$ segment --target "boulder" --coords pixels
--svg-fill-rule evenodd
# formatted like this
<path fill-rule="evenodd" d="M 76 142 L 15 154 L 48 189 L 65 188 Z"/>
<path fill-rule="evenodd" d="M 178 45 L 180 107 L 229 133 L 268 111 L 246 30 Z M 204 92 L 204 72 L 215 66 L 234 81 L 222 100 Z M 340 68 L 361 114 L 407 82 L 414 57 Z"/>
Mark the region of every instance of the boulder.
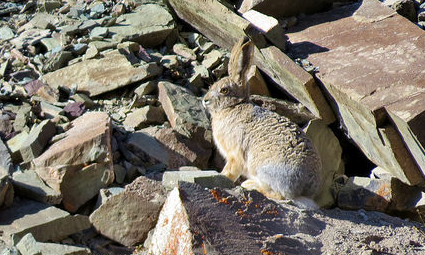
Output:
<path fill-rule="evenodd" d="M 125 126 L 130 127 L 136 129 L 144 128 L 150 125 L 157 124 L 162 124 L 165 120 L 165 115 L 163 109 L 159 107 L 149 105 L 142 108 L 135 109 L 129 114 L 127 116 L 123 123 L 124 125 Z"/>
<path fill-rule="evenodd" d="M 29 134 L 25 140 L 21 145 L 19 150 L 21 155 L 24 162 L 29 162 L 40 155 L 41 155 L 44 150 L 44 148 L 48 143 L 51 138 L 56 134 L 56 126 L 51 120 L 45 120 L 40 123 L 32 128 Z"/>
<path fill-rule="evenodd" d="M 94 96 L 140 81 L 159 74 L 162 72 L 161 68 L 154 63 L 148 63 L 135 68 L 127 59 L 125 55 L 121 54 L 119 50 L 114 50 L 103 54 L 103 58 L 86 60 L 44 75 L 42 78 L 48 85 L 54 88 L 61 86 L 71 88 L 75 85 L 77 85 L 77 91 L 85 93 L 90 96 Z M 114 63 L 114 65 L 110 65 L 110 63 Z M 108 83 L 104 83 L 107 79 Z"/>
<path fill-rule="evenodd" d="M 42 255 L 41 251 L 37 244 L 37 241 L 36 241 L 31 233 L 29 233 L 24 236 L 21 239 L 16 245 L 17 248 L 22 255 Z"/>
<path fill-rule="evenodd" d="M 221 188 L 233 188 L 234 186 L 233 182 L 225 176 L 215 171 L 179 170 L 181 171 L 165 171 L 163 177 L 162 182 L 163 186 L 169 190 L 171 190 L 175 187 L 177 187 L 179 182 L 182 181 L 192 183 L 197 183 L 203 187 L 210 188 L 220 187 Z"/>
<path fill-rule="evenodd" d="M 67 212 L 58 208 L 42 203 L 24 199 L 19 199 L 10 207 L 0 211 L 0 230 L 3 233 L 0 239 L 8 245 L 15 244 L 28 233 L 31 233 L 37 241 L 59 241 L 68 236 L 90 227 L 90 223 L 87 216 L 79 215 L 71 215 Z"/>
<path fill-rule="evenodd" d="M 82 205 L 96 195 L 101 188 L 104 188 L 113 182 L 114 176 L 111 145 L 111 121 L 107 113 L 103 112 L 89 112 L 72 121 L 72 128 L 67 131 L 64 138 L 56 142 L 52 145 L 41 155 L 33 161 L 37 173 L 51 188 L 63 195 L 63 204 L 67 210 L 74 212 Z"/>
<path fill-rule="evenodd" d="M 11 157 L 14 163 L 18 163 L 22 161 L 23 160 L 20 152 L 20 148 L 21 148 L 24 142 L 27 138 L 29 134 L 25 131 L 23 131 L 21 132 L 12 138 L 7 141 L 7 146 L 8 146 L 11 153 Z"/>
<path fill-rule="evenodd" d="M 103 235 L 126 246 L 133 246 L 144 241 L 148 233 L 155 225 L 161 208 L 166 198 L 166 191 L 158 181 L 151 180 L 145 177 L 139 177 L 130 184 L 126 186 L 124 191 L 110 197 L 98 208 L 90 215 L 90 221 L 97 230 Z"/>
<path fill-rule="evenodd" d="M 145 244 L 146 250 L 143 254 L 263 254 L 334 254 L 336 250 L 346 254 L 364 254 L 363 250 L 384 250 L 391 254 L 417 254 L 423 247 L 422 226 L 418 223 L 410 222 L 376 212 L 358 211 L 343 211 L 339 209 L 310 211 L 303 211 L 296 207 L 284 203 L 278 204 L 266 198 L 256 191 L 244 191 L 240 189 L 235 189 L 230 193 L 221 189 L 206 189 L 196 184 L 182 183 L 170 193 L 160 213 L 157 225 L 150 238 Z M 417 244 L 421 246 L 415 248 Z"/>
<path fill-rule="evenodd" d="M 109 27 L 109 31 L 112 35 L 112 38 L 117 41 L 133 41 L 138 43 L 145 47 L 153 47 L 159 45 L 164 42 L 167 37 L 175 27 L 175 24 L 172 16 L 166 8 L 157 4 L 143 4 L 134 12 L 121 15 L 117 20 L 116 25 Z"/>
<path fill-rule="evenodd" d="M 425 47 L 425 33 L 414 24 L 399 15 L 395 11 L 375 0 L 366 0 L 334 9 L 329 12 L 299 18 L 298 25 L 289 30 L 287 34 L 291 42 L 290 53 L 295 57 L 305 58 L 321 68 L 316 75 L 321 81 L 334 104 L 340 122 L 347 134 L 373 163 L 389 171 L 392 175 L 409 184 L 416 185 L 425 184 L 425 155 L 422 150 L 425 144 L 424 117 L 425 108 L 424 93 L 425 75 L 417 66 L 425 62 L 425 56 L 416 53 Z"/>
<path fill-rule="evenodd" d="M 212 151 L 212 148 L 205 148 L 203 144 L 201 144 L 195 140 L 185 137 L 171 128 L 164 128 L 153 126 L 130 134 L 126 142 L 126 147 L 142 159 L 151 158 L 151 160 L 147 160 L 150 166 L 159 163 L 163 163 L 169 168 L 175 169 L 181 166 L 192 165 L 202 168 L 207 167 Z"/>

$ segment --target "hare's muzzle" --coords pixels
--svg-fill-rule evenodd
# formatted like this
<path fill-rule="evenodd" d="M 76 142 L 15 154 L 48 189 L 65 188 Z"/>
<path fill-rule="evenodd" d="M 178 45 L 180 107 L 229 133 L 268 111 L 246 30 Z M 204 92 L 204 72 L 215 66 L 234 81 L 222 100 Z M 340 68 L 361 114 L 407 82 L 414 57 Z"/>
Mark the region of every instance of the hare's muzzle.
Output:
<path fill-rule="evenodd" d="M 207 107 L 210 103 L 210 101 L 209 100 L 204 98 L 202 101 L 202 104 L 204 108 L 208 108 Z"/>

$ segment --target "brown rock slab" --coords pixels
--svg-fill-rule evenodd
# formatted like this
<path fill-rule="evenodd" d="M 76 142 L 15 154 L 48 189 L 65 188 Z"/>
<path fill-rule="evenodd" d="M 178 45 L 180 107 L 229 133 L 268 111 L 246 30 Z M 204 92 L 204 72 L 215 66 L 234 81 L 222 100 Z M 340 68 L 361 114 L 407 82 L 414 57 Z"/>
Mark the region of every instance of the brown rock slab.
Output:
<path fill-rule="evenodd" d="M 91 96 L 98 95 L 148 78 L 159 74 L 162 72 L 161 68 L 154 63 L 150 63 L 137 67 L 133 67 L 132 65 L 127 59 L 125 55 L 121 54 L 119 50 L 115 50 L 110 52 L 104 53 L 103 58 L 86 60 L 44 75 L 42 78 L 48 85 L 54 88 L 61 86 L 69 87 L 70 88 L 77 84 L 77 91 L 85 93 Z M 114 62 L 114 65 L 109 64 Z"/>
<path fill-rule="evenodd" d="M 310 16 L 299 20 L 299 24 L 287 33 L 292 45 L 289 51 L 295 56 L 303 57 L 321 69 L 316 75 L 323 84 L 337 107 L 339 119 L 349 135 L 371 161 L 387 170 L 404 182 L 412 184 L 424 184 L 425 162 L 423 151 L 425 130 L 417 128 L 424 120 L 424 87 L 425 75 L 418 66 L 425 62 L 425 57 L 419 53 L 425 46 L 425 32 L 395 12 L 395 11 L 375 0 L 365 0 L 363 1 L 335 9 L 329 12 Z"/>
<path fill-rule="evenodd" d="M 370 239 L 377 240 L 380 248 L 391 254 L 414 254 L 421 251 L 423 240 L 421 232 L 422 226 L 417 224 L 376 212 L 361 211 L 323 210 L 305 212 L 285 203 L 279 204 L 267 199 L 259 193 L 254 191 L 249 192 L 236 189 L 229 193 L 221 189 L 206 189 L 195 184 L 181 183 L 179 187 L 174 189 L 169 195 L 161 211 L 156 228 L 153 232 L 151 238 L 145 245 L 147 249 L 144 254 L 272 254 L 330 254 L 340 251 L 346 254 L 363 254 L 365 247 L 370 247 Z M 412 241 L 419 242 L 420 247 L 414 248 Z"/>
<path fill-rule="evenodd" d="M 259 38 L 258 29 L 254 28 L 248 21 L 239 16 L 217 1 L 208 0 L 207 3 L 202 0 L 170 0 L 169 2 L 179 17 L 187 22 L 201 32 L 216 44 L 229 50 L 233 47 L 235 43 L 246 35 L 250 35 L 258 45 L 263 44 L 264 38 Z M 272 79 L 283 89 L 288 92 L 307 107 L 315 116 L 324 119 L 326 123 L 334 122 L 335 118 L 332 111 L 320 89 L 315 82 L 312 76 L 297 65 L 279 49 L 275 45 L 261 49 L 255 49 L 254 56 L 254 63 Z"/>
<path fill-rule="evenodd" d="M 134 110 L 129 114 L 127 116 L 123 123 L 125 127 L 126 126 L 131 127 L 137 129 L 143 128 L 153 124 L 162 124 L 165 120 L 165 115 L 163 109 L 159 107 L 149 105 L 142 108 L 139 108 Z"/>
<path fill-rule="evenodd" d="M 15 202 L 12 206 L 4 210 L 0 211 L 0 229 L 3 233 L 0 238 L 7 244 L 17 243 L 22 237 L 28 233 L 31 233 L 37 241 L 59 241 L 70 235 L 90 227 L 90 223 L 87 216 L 79 215 L 71 215 L 67 212 L 52 206 L 30 200 L 22 199 Z"/>
<path fill-rule="evenodd" d="M 181 166 L 192 165 L 202 168 L 206 168 L 212 153 L 212 148 L 205 148 L 205 145 L 184 136 L 175 131 L 171 128 L 164 128 L 153 126 L 130 134 L 126 143 L 128 148 L 134 153 L 142 158 L 150 157 L 154 159 L 154 162 L 159 162 L 164 164 L 169 168 L 176 169 Z"/>
<path fill-rule="evenodd" d="M 72 128 L 66 132 L 66 136 L 49 147 L 44 153 L 34 160 L 35 169 L 39 176 L 51 187 L 56 191 L 61 193 L 63 197 L 63 204 L 67 210 L 74 212 L 83 204 L 95 196 L 101 188 L 105 188 L 108 185 L 113 182 L 114 176 L 111 145 L 111 121 L 107 113 L 103 112 L 88 112 L 72 122 Z"/>
<path fill-rule="evenodd" d="M 49 120 L 45 120 L 40 123 L 32 128 L 29 134 L 21 145 L 20 149 L 20 153 L 24 162 L 29 162 L 40 155 L 43 151 L 45 146 L 47 145 L 49 141 L 56 133 L 56 127 L 54 123 Z"/>
<path fill-rule="evenodd" d="M 133 246 L 144 241 L 148 233 L 155 225 L 161 208 L 166 198 L 166 192 L 160 182 L 152 180 L 142 176 L 138 178 L 130 184 L 126 186 L 124 191 L 110 197 L 97 209 L 90 215 L 90 221 L 97 230 L 103 235 L 126 246 Z"/>
<path fill-rule="evenodd" d="M 260 72 L 257 67 L 253 65 L 247 74 L 247 81 L 250 87 L 250 91 L 251 95 L 255 95 L 270 96 L 270 92 L 269 91 L 266 83 Z"/>

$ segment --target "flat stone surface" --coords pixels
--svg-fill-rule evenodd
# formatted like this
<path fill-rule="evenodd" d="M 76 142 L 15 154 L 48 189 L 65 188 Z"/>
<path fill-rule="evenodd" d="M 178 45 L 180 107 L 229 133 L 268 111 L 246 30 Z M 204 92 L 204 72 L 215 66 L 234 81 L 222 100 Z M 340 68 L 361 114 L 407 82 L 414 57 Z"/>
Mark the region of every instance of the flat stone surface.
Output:
<path fill-rule="evenodd" d="M 8 175 L 12 174 L 13 170 L 13 165 L 11 160 L 11 156 L 6 146 L 0 138 L 0 176 L 4 175 Z"/>
<path fill-rule="evenodd" d="M 49 243 L 37 242 L 37 244 L 41 251 L 43 255 L 87 255 L 91 254 L 90 250 L 87 248 L 73 245 L 69 245 L 54 243 Z"/>
<path fill-rule="evenodd" d="M 162 70 L 155 63 L 150 63 L 137 67 L 133 67 L 126 57 L 117 50 L 115 50 L 104 54 L 104 58 L 87 60 L 58 70 L 54 72 L 46 74 L 41 78 L 50 86 L 56 88 L 60 86 L 65 86 L 70 88 L 77 84 L 77 91 L 88 93 L 91 96 L 99 95 L 105 92 L 113 90 L 148 78 L 159 74 Z M 110 65 L 110 63 L 114 63 L 114 65 Z"/>
<path fill-rule="evenodd" d="M 12 206 L 4 210 L 0 211 L 0 229 L 3 233 L 0 238 L 7 244 L 10 245 L 14 242 L 18 242 L 26 233 L 31 233 L 37 241 L 59 241 L 68 236 L 69 235 L 90 227 L 90 223 L 87 216 L 79 215 L 72 216 L 67 212 L 52 206 L 30 200 L 22 199 L 15 202 Z"/>
<path fill-rule="evenodd" d="M 111 121 L 107 113 L 103 112 L 89 112 L 76 119 L 72 123 L 72 128 L 66 132 L 66 136 L 52 145 L 41 155 L 33 161 L 35 169 L 40 177 L 51 187 L 56 191 L 61 193 L 63 197 L 63 204 L 67 210 L 74 212 L 82 205 L 96 195 L 101 188 L 104 188 L 112 182 L 114 178 L 111 144 Z"/>
<path fill-rule="evenodd" d="M 383 167 L 402 180 L 414 184 L 424 183 L 425 163 L 424 156 L 418 147 L 418 141 L 423 147 L 425 130 L 416 128 L 424 119 L 425 105 L 422 100 L 425 96 L 425 74 L 422 70 L 425 63 L 425 57 L 419 53 L 425 46 L 425 32 L 415 25 L 399 15 L 395 11 L 375 0 L 364 0 L 364 1 L 336 9 L 330 12 L 308 16 L 299 20 L 299 24 L 287 33 L 292 45 L 289 50 L 294 56 L 305 58 L 321 70 L 316 74 L 338 105 L 341 120 L 348 130 L 348 134 L 374 163 Z M 392 134 L 392 130 L 387 130 L 392 123 L 386 124 L 389 118 L 396 124 L 395 128 L 401 135 Z M 404 143 L 410 152 L 402 149 Z M 388 140 L 386 144 L 381 143 L 381 139 Z M 413 132 L 408 132 L 409 127 Z"/>
<path fill-rule="evenodd" d="M 20 148 L 20 153 L 24 162 L 28 162 L 39 156 L 43 152 L 44 148 L 52 137 L 56 134 L 56 126 L 51 120 L 45 120 L 40 123 L 31 129 L 31 130 L 25 141 L 22 144 Z"/>
<path fill-rule="evenodd" d="M 37 245 L 37 243 L 32 234 L 30 232 L 23 237 L 21 239 L 17 244 L 16 246 L 21 254 L 24 255 L 42 255 L 41 251 Z"/>
<path fill-rule="evenodd" d="M 126 186 L 124 191 L 110 197 L 98 208 L 90 215 L 90 220 L 93 225 L 101 234 L 126 246 L 131 246 L 143 242 L 146 237 L 149 230 L 155 226 L 159 212 L 166 198 L 166 192 L 160 182 L 152 180 L 142 176 L 138 178 L 130 184 Z"/>
<path fill-rule="evenodd" d="M 170 190 L 178 186 L 178 181 L 183 181 L 193 183 L 197 183 L 203 187 L 210 188 L 220 187 L 221 188 L 233 188 L 234 186 L 233 182 L 229 179 L 216 171 L 192 171 L 167 171 L 164 173 L 162 182 L 165 187 Z"/>

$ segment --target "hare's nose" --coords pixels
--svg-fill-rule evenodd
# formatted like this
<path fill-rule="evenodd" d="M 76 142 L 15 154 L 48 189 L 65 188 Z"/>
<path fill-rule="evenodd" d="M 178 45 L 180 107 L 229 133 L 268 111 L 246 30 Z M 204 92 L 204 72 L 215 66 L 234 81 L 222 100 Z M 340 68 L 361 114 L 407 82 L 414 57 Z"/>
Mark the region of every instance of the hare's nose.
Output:
<path fill-rule="evenodd" d="M 208 99 L 203 99 L 202 102 L 203 107 L 206 108 L 207 106 L 210 102 Z"/>

